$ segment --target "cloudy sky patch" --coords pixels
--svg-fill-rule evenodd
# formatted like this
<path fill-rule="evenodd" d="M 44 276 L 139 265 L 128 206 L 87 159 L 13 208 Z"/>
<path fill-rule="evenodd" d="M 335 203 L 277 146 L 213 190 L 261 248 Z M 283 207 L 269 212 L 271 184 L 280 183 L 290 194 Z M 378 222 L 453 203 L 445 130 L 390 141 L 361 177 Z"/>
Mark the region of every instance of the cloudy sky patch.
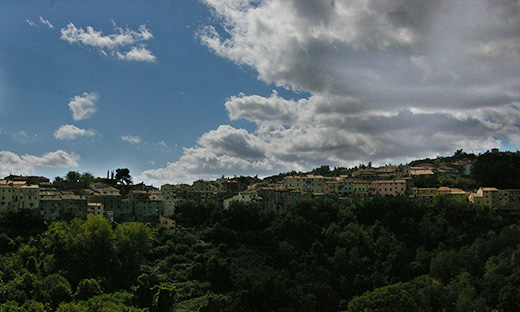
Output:
<path fill-rule="evenodd" d="M 18 155 L 9 151 L 0 151 L 0 176 L 6 176 L 10 174 L 34 174 L 35 169 L 38 167 L 50 167 L 71 168 L 75 168 L 79 166 L 78 162 L 80 160 L 79 156 L 73 153 L 68 153 L 62 150 L 59 150 L 47 153 L 41 156 L 30 155 L 26 154 L 22 155 Z"/>
<path fill-rule="evenodd" d="M 0 95 L 2 128 L 11 133 L 30 133 L 31 145 L 2 134 L 0 144 L 16 155 L 45 155 L 51 151 L 67 149 L 80 156 L 83 170 L 103 175 L 114 166 L 129 168 L 136 179 L 155 184 L 184 182 L 227 175 L 267 175 L 294 170 L 308 170 L 323 165 L 350 167 L 371 161 L 375 165 L 406 162 L 413 159 L 453 154 L 457 150 L 479 153 L 491 148 L 518 150 L 520 127 L 520 4 L 514 0 L 490 1 L 370 0 L 302 1 L 296 0 L 215 0 L 163 2 L 157 3 L 116 1 L 111 5 L 73 0 L 39 6 L 35 12 L 25 1 L 0 3 L 0 18 L 6 30 L 0 34 Z M 63 106 L 63 100 L 72 95 L 69 106 L 75 126 Z M 96 140 L 74 141 L 92 135 L 95 128 Z M 100 96 L 103 101 L 103 109 L 98 110 Z"/>
<path fill-rule="evenodd" d="M 95 131 L 91 130 L 87 130 L 79 128 L 73 125 L 64 125 L 54 132 L 54 136 L 56 139 L 63 140 L 73 140 L 79 137 L 85 136 L 88 137 L 96 135 Z"/>
<path fill-rule="evenodd" d="M 102 53 L 106 55 L 107 51 L 115 55 L 120 59 L 125 60 L 140 61 L 155 62 L 155 56 L 145 47 L 144 42 L 153 38 L 152 34 L 145 25 L 140 25 L 137 31 L 129 29 L 125 29 L 118 27 L 113 22 L 114 34 L 105 35 L 101 30 L 97 31 L 91 26 L 87 26 L 86 29 L 76 27 L 73 23 L 69 23 L 67 26 L 61 29 L 61 35 L 60 39 L 64 40 L 72 44 L 77 44 L 89 47 L 93 47 L 99 49 Z M 124 51 L 126 47 L 130 47 L 129 51 Z"/>
<path fill-rule="evenodd" d="M 477 152 L 494 146 L 499 147 L 507 141 L 513 144 L 520 130 L 518 121 L 519 85 L 518 41 L 519 21 L 511 19 L 519 10 L 518 3 L 513 1 L 488 2 L 376 1 L 334 1 L 330 2 L 274 1 L 246 2 L 204 0 L 220 21 L 220 25 L 208 25 L 198 33 L 201 42 L 217 55 L 235 63 L 253 68 L 261 80 L 293 90 L 309 92 L 312 96 L 296 100 L 279 96 L 275 91 L 268 97 L 252 94 L 241 94 L 230 97 L 225 104 L 230 120 L 246 119 L 258 125 L 255 133 L 240 133 L 241 138 L 234 138 L 235 146 L 242 146 L 252 136 L 259 140 L 258 145 L 263 147 L 264 160 L 282 160 L 308 168 L 325 163 L 333 165 L 346 165 L 369 160 L 379 164 L 402 161 L 414 156 L 441 155 L 460 148 Z M 228 145 L 226 155 L 236 155 L 235 150 Z"/>
<path fill-rule="evenodd" d="M 125 136 L 121 136 L 121 140 L 123 141 L 134 145 L 139 144 L 143 141 L 141 137 L 132 135 L 127 135 Z"/>
<path fill-rule="evenodd" d="M 85 92 L 81 95 L 76 96 L 73 98 L 71 98 L 68 105 L 70 110 L 71 110 L 73 119 L 77 121 L 89 118 L 97 111 L 96 104 L 98 99 L 98 95 L 94 93 L 89 93 Z"/>

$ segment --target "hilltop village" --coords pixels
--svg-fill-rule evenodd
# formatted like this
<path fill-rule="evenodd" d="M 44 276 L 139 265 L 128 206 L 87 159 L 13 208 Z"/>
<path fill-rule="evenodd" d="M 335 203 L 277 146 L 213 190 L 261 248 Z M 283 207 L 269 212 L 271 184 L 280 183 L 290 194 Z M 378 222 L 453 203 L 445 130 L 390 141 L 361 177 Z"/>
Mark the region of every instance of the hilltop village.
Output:
<path fill-rule="evenodd" d="M 429 205 L 434 203 L 436 197 L 441 195 L 501 209 L 520 209 L 520 189 L 510 188 L 501 189 L 491 185 L 477 185 L 471 178 L 472 168 L 476 158 L 471 155 L 459 153 L 458 157 L 430 160 L 416 161 L 406 165 L 391 165 L 376 167 L 361 165 L 352 169 L 340 168 L 331 169 L 327 166 L 322 166 L 308 173 L 288 173 L 263 179 L 248 177 L 222 178 L 210 181 L 204 180 L 195 181 L 192 185 L 182 184 L 172 185 L 167 183 L 159 188 L 142 184 L 133 185 L 127 179 L 126 183 L 116 181 L 113 175 L 104 179 L 99 178 L 88 182 L 55 180 L 52 184 L 46 177 L 9 175 L 0 181 L 0 211 L 6 211 L 11 208 L 28 209 L 40 214 L 43 219 L 50 221 L 61 219 L 84 218 L 90 215 L 100 215 L 116 222 L 127 222 L 140 221 L 168 224 L 175 211 L 176 204 L 188 200 L 192 200 L 199 204 L 211 201 L 225 208 L 235 201 L 257 204 L 261 209 L 284 210 L 302 199 L 322 197 L 331 198 L 349 204 L 379 196 L 406 197 L 423 204 Z M 501 154 L 496 149 L 489 154 Z"/>
<path fill-rule="evenodd" d="M 247 311 L 397 311 L 469 311 L 520 311 L 518 284 L 520 275 L 519 243 L 520 152 L 501 152 L 495 150 L 477 155 L 458 152 L 453 156 L 413 161 L 405 165 L 374 166 L 370 163 L 352 168 L 333 168 L 322 166 L 308 172 L 288 172 L 269 177 L 223 177 L 211 181 L 199 180 L 190 184 L 165 184 L 159 188 L 143 184 L 134 184 L 128 168 L 120 168 L 102 178 L 94 178 L 91 174 L 72 171 L 51 181 L 45 177 L 10 175 L 0 181 L 0 282 L 0 311 Z"/>

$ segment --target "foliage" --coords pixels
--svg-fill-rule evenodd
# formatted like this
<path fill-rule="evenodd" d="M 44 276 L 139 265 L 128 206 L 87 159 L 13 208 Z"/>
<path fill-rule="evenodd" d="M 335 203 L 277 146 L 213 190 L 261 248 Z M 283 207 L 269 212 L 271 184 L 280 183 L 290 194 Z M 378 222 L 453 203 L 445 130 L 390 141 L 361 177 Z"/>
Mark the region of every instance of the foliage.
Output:
<path fill-rule="evenodd" d="M 64 178 L 57 176 L 53 181 L 53 185 L 58 188 L 62 189 L 66 189 L 74 191 L 78 191 L 82 189 L 87 188 L 96 180 L 92 174 L 87 172 L 85 173 L 80 173 L 76 171 L 69 171 Z"/>
<path fill-rule="evenodd" d="M 166 228 L 137 223 L 114 225 L 99 216 L 85 220 L 57 221 L 28 235 L 16 227 L 27 228 L 32 224 L 16 213 L 3 217 L 13 225 L 1 224 L 0 240 L 3 247 L 0 256 L 0 311 L 346 311 L 516 311 L 520 309 L 520 229 L 517 212 L 494 210 L 440 197 L 432 206 L 421 206 L 404 198 L 384 198 L 380 197 L 350 206 L 328 199 L 313 199 L 300 201 L 284 212 L 262 211 L 257 205 L 235 202 L 226 210 L 212 203 L 200 204 L 189 201 L 180 204 L 175 214 L 180 229 L 172 233 Z"/>
<path fill-rule="evenodd" d="M 102 293 L 102 289 L 96 279 L 91 278 L 89 279 L 85 279 L 81 281 L 80 282 L 77 288 L 77 290 L 74 296 L 76 300 L 85 300 Z"/>
<path fill-rule="evenodd" d="M 464 177 L 449 178 L 449 177 L 440 176 L 439 178 L 438 176 L 438 185 L 443 186 L 445 186 L 455 188 L 459 188 L 465 190 L 472 190 L 476 188 L 477 184 L 472 178 Z"/>
<path fill-rule="evenodd" d="M 509 189 L 507 188 L 515 189 L 520 188 L 520 152 L 513 153 L 509 152 L 503 153 L 492 153 L 488 152 L 478 157 L 475 161 L 472 167 L 471 174 L 474 180 L 481 186 L 492 186 L 501 189 Z"/>
<path fill-rule="evenodd" d="M 116 173 L 115 178 L 116 181 L 121 184 L 128 185 L 132 184 L 132 178 L 130 175 L 130 170 L 127 168 L 118 168 L 120 169 L 116 169 Z"/>

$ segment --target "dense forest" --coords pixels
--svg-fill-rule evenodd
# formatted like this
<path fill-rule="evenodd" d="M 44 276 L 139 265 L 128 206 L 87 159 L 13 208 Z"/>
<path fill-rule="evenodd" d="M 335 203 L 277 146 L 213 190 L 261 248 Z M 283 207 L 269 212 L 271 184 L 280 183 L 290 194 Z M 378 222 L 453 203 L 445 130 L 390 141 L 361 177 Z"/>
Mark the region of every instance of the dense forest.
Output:
<path fill-rule="evenodd" d="M 332 200 L 322 199 L 304 200 L 285 212 L 263 211 L 254 205 L 234 203 L 227 211 L 212 204 L 198 205 L 191 201 L 182 202 L 176 210 L 178 229 L 172 232 L 161 226 L 137 223 L 115 225 L 103 218 L 93 217 L 86 220 L 59 221 L 48 224 L 24 211 L 11 211 L 3 215 L 0 221 L 0 311 L 492 311 L 520 311 L 520 229 L 517 212 L 500 211 L 440 197 L 434 206 L 424 207 L 403 198 L 378 198 L 348 207 Z"/>
<path fill-rule="evenodd" d="M 503 190 L 509 188 L 516 189 L 520 189 L 520 152 L 513 153 L 512 152 L 494 153 L 486 153 L 478 156 L 472 167 L 472 178 L 476 181 L 478 181 L 481 186 L 493 186 Z"/>

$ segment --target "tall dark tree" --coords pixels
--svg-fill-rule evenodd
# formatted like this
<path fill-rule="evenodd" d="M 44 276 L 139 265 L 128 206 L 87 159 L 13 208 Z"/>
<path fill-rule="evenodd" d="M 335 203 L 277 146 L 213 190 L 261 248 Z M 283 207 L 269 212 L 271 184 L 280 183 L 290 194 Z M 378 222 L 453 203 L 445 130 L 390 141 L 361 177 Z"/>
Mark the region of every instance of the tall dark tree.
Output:
<path fill-rule="evenodd" d="M 132 178 L 130 174 L 130 170 L 127 168 L 118 168 L 120 169 L 116 169 L 116 173 L 115 178 L 117 182 L 123 184 L 128 185 L 132 184 Z"/>

